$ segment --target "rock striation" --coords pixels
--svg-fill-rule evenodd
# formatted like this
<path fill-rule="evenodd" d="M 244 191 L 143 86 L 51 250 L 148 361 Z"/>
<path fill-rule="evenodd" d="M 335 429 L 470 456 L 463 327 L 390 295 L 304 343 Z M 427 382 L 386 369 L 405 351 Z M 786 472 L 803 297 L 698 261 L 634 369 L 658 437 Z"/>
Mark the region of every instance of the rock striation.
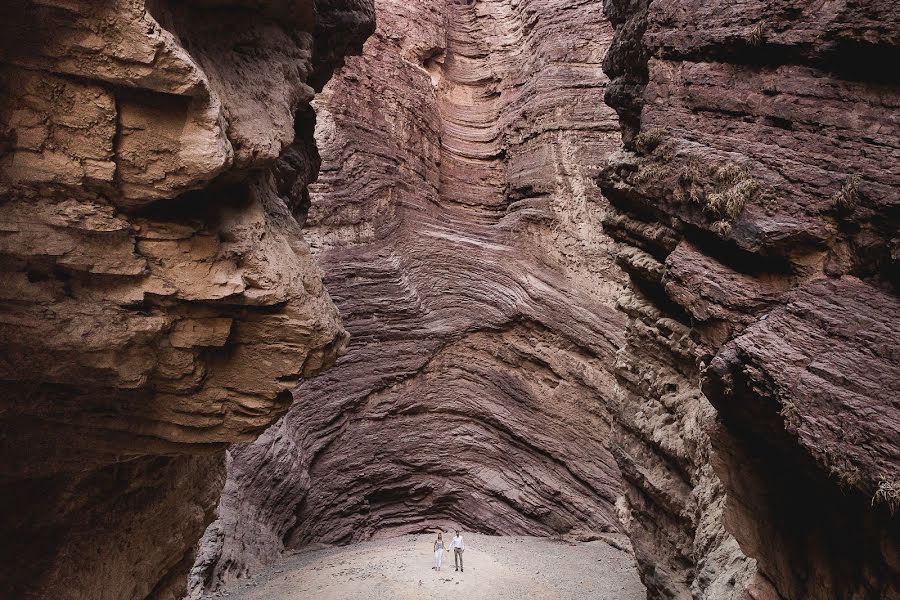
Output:
<path fill-rule="evenodd" d="M 325 283 L 351 335 L 349 350 L 324 376 L 300 384 L 290 412 L 253 444 L 233 446 L 219 518 L 207 531 L 191 582 L 194 595 L 255 571 L 285 550 L 316 542 L 342 543 L 454 523 L 479 532 L 538 535 L 616 531 L 619 527 L 614 506 L 621 491 L 616 463 L 606 447 L 611 429 L 607 406 L 614 384 L 612 370 L 625 321 L 614 305 L 623 281 L 600 224 L 608 208 L 594 181 L 602 162 L 620 146 L 616 114 L 601 101 L 607 81 L 601 62 L 613 34 L 598 2 L 554 0 L 447 2 L 377 0 L 377 32 L 316 99 L 317 137 L 323 161 L 304 233 L 325 273 Z"/>
<path fill-rule="evenodd" d="M 0 431 L 0 536 L 0 589 L 15 598 L 181 598 L 199 537 L 212 518 L 224 479 L 224 449 L 229 442 L 251 440 L 288 410 L 294 384 L 332 364 L 348 340 L 300 229 L 308 204 L 307 187 L 319 169 L 309 102 L 347 52 L 358 50 L 375 25 L 372 5 L 366 0 L 276 2 L 128 0 L 47 2 L 18 0 L 0 7 L 0 274 Z"/>
<path fill-rule="evenodd" d="M 612 79 L 605 98 L 619 113 L 626 151 L 613 158 L 600 174 L 600 186 L 613 207 L 603 227 L 619 243 L 618 260 L 630 277 L 630 294 L 619 302 L 628 319 L 624 348 L 617 359 L 618 405 L 613 411 L 615 454 L 625 480 L 626 500 L 621 506 L 651 598 L 702 598 L 811 599 L 900 597 L 900 526 L 896 517 L 900 468 L 900 358 L 898 353 L 900 229 L 900 125 L 897 121 L 900 87 L 896 74 L 880 67 L 897 61 L 900 43 L 900 13 L 894 2 L 778 2 L 606 0 L 604 9 L 617 30 L 604 66 Z"/>

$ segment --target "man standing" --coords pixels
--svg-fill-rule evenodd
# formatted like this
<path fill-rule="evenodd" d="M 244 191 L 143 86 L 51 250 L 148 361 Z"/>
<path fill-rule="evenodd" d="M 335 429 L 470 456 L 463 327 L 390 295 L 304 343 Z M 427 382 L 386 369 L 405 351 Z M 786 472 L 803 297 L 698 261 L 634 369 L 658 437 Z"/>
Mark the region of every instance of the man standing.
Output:
<path fill-rule="evenodd" d="M 464 571 L 463 564 L 464 543 L 460 531 L 456 530 L 456 534 L 449 547 L 453 549 L 454 557 L 454 563 L 457 571 Z"/>

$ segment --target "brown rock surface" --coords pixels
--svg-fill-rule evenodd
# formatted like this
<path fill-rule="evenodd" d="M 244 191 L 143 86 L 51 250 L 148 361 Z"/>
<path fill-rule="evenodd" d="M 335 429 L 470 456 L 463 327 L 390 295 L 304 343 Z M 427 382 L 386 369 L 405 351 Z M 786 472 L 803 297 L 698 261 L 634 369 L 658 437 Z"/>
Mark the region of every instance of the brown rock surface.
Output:
<path fill-rule="evenodd" d="M 378 31 L 317 100 L 317 137 L 324 160 L 305 234 L 326 274 L 326 284 L 352 337 L 348 351 L 326 375 L 299 385 L 296 404 L 281 421 L 252 444 L 233 447 L 220 519 L 209 528 L 194 573 L 195 593 L 257 570 L 284 550 L 315 542 L 342 543 L 452 523 L 486 533 L 543 535 L 580 530 L 617 530 L 614 505 L 620 492 L 616 464 L 607 450 L 612 369 L 624 321 L 614 307 L 622 282 L 599 224 L 607 208 L 593 181 L 600 163 L 620 145 L 615 115 L 601 100 L 606 81 L 600 64 L 612 32 L 596 2 L 494 1 L 433 3 L 424 1 L 378 0 Z"/>
<path fill-rule="evenodd" d="M 604 67 L 612 79 L 606 100 L 619 111 L 628 152 L 614 158 L 601 174 L 601 187 L 615 209 L 604 227 L 621 245 L 619 260 L 631 277 L 633 297 L 620 303 L 629 317 L 625 347 L 619 356 L 620 411 L 614 417 L 628 502 L 622 507 L 651 598 L 900 598 L 896 486 L 900 472 L 897 329 L 900 126 L 896 118 L 900 92 L 896 74 L 880 68 L 897 60 L 900 18 L 894 2 L 804 2 L 608 0 L 604 6 L 617 31 Z"/>
<path fill-rule="evenodd" d="M 175 2 L 130 0 L 51 2 L 8 2 L 0 10 L 2 49 L 0 56 L 0 341 L 4 347 L 0 361 L 0 533 L 3 537 L 0 588 L 15 598 L 175 598 L 182 594 L 197 540 L 211 519 L 224 478 L 224 448 L 228 442 L 251 440 L 287 410 L 293 384 L 332 363 L 347 338 L 300 230 L 306 191 L 319 166 L 308 115 L 313 84 L 324 82 L 345 51 L 359 46 L 372 26 L 372 6 L 361 0 L 318 2 Z"/>

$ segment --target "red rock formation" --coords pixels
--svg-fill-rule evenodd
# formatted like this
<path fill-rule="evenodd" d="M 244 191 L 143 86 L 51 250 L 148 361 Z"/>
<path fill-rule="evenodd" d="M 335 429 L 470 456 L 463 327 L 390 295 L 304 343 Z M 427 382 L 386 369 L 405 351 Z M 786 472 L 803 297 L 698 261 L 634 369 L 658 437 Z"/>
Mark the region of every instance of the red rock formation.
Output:
<path fill-rule="evenodd" d="M 223 451 L 229 441 L 249 441 L 286 411 L 296 379 L 314 374 L 335 360 L 347 340 L 295 218 L 304 216 L 306 187 L 318 169 L 308 102 L 346 52 L 360 45 L 372 27 L 373 9 L 365 0 L 280 2 L 177 2 L 128 0 L 6 3 L 1 10 L 0 107 L 0 339 L 4 347 L 0 364 L 0 515 L 0 589 L 15 598 L 179 598 L 196 543 L 213 514 L 224 476 Z"/>
<path fill-rule="evenodd" d="M 317 136 L 324 161 L 305 233 L 326 274 L 326 284 L 352 337 L 349 350 L 328 373 L 299 387 L 290 413 L 254 444 L 232 448 L 221 519 L 209 529 L 194 575 L 196 588 L 217 586 L 223 578 L 246 573 L 283 550 L 316 541 L 341 543 L 455 522 L 482 532 L 548 534 L 578 530 L 616 530 L 614 504 L 620 492 L 617 469 L 606 447 L 609 425 L 606 403 L 613 385 L 611 370 L 624 322 L 613 306 L 622 286 L 599 223 L 607 208 L 592 180 L 601 162 L 620 145 L 615 115 L 601 100 L 606 81 L 600 63 L 612 33 L 597 3 L 555 1 L 443 3 L 378 0 L 378 31 L 317 100 Z"/>
<path fill-rule="evenodd" d="M 621 245 L 619 259 L 631 277 L 633 298 L 622 303 L 630 319 L 617 370 L 622 399 L 615 420 L 620 450 L 615 453 L 627 482 L 629 528 L 651 598 L 745 598 L 900 598 L 900 537 L 895 512 L 900 471 L 900 356 L 897 352 L 900 149 L 900 128 L 896 120 L 900 91 L 896 75 L 879 67 L 897 61 L 900 14 L 894 2 L 730 2 L 610 0 L 605 7 L 617 30 L 605 67 L 612 81 L 606 100 L 619 111 L 628 152 L 613 160 L 601 175 L 601 187 L 616 210 L 604 227 Z"/>

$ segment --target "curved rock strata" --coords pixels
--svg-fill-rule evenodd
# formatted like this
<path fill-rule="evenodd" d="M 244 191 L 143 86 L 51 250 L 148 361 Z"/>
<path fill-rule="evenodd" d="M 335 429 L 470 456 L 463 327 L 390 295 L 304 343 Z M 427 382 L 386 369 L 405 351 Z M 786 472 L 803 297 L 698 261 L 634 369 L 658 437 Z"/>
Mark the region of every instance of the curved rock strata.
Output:
<path fill-rule="evenodd" d="M 252 444 L 232 448 L 220 519 L 208 530 L 194 573 L 194 593 L 251 572 L 286 549 L 314 542 L 342 543 L 454 523 L 480 532 L 540 535 L 618 530 L 614 505 L 620 493 L 618 469 L 607 449 L 609 422 L 606 404 L 614 384 L 612 370 L 624 323 L 614 306 L 622 281 L 600 226 L 607 207 L 593 181 L 601 162 L 620 146 L 615 113 L 601 102 L 606 80 L 600 65 L 612 32 L 597 2 L 494 1 L 434 3 L 421 0 L 378 0 L 376 33 L 317 99 L 317 136 L 324 161 L 305 232 L 326 274 L 326 284 L 351 335 L 350 349 L 326 375 L 299 385 L 296 403 L 282 420 Z"/>
<path fill-rule="evenodd" d="M 319 169 L 308 102 L 348 50 L 358 49 L 373 27 L 373 8 L 366 0 L 278 2 L 129 0 L 52 2 L 6 2 L 0 11 L 3 44 L 0 59 L 0 342 L 4 346 L 0 363 L 0 533 L 3 537 L 0 588 L 15 598 L 180 598 L 199 537 L 212 518 L 224 478 L 224 449 L 229 442 L 251 440 L 288 409 L 294 384 L 334 362 L 347 338 L 299 227 L 308 203 L 306 187 Z"/>
<path fill-rule="evenodd" d="M 600 176 L 601 187 L 614 208 L 603 227 L 620 243 L 618 261 L 630 275 L 632 295 L 620 303 L 629 318 L 625 346 L 616 365 L 620 404 L 614 414 L 617 459 L 626 481 L 625 518 L 651 598 L 732 598 L 811 599 L 900 597 L 900 532 L 896 516 L 900 467 L 900 360 L 898 353 L 900 226 L 900 125 L 897 121 L 900 87 L 896 74 L 878 67 L 896 62 L 900 45 L 900 14 L 894 2 L 733 2 L 606 0 L 605 9 L 617 32 L 604 66 L 612 79 L 606 99 L 620 114 L 627 151 L 613 159 Z"/>

